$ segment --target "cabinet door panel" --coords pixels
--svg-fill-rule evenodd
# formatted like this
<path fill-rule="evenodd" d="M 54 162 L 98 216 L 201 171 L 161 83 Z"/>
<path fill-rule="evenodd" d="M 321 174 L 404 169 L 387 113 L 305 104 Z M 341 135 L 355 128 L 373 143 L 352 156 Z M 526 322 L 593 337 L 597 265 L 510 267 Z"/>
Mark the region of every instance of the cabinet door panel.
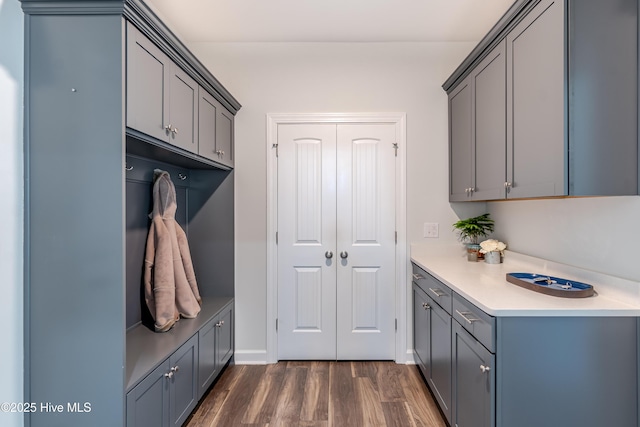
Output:
<path fill-rule="evenodd" d="M 467 190 L 472 187 L 472 130 L 473 126 L 472 119 L 472 98 L 471 83 L 470 79 L 466 79 L 459 86 L 449 97 L 449 132 L 450 142 L 449 146 L 450 166 L 450 201 L 465 201 L 469 199 L 469 194 Z"/>
<path fill-rule="evenodd" d="M 164 374 L 169 372 L 169 360 L 158 367 L 127 394 L 126 401 L 126 421 L 127 427 L 169 427 L 169 394 L 170 382 Z"/>
<path fill-rule="evenodd" d="M 507 179 L 512 185 L 507 194 L 508 198 L 551 196 L 566 194 L 566 176 L 567 164 L 565 135 L 564 42 L 564 2 L 557 0 L 543 0 L 507 35 L 507 55 L 510 59 L 507 75 L 507 127 Z"/>
<path fill-rule="evenodd" d="M 430 318 L 428 310 L 430 309 L 427 296 L 415 283 L 413 286 L 413 298 L 414 304 L 413 313 L 414 319 L 413 328 L 414 350 L 417 358 L 416 362 L 421 370 L 426 380 L 431 377 L 430 368 Z"/>
<path fill-rule="evenodd" d="M 216 370 L 219 371 L 232 356 L 234 347 L 233 336 L 233 325 L 234 321 L 233 314 L 234 314 L 233 305 L 221 313 L 218 317 L 221 326 L 217 328 L 216 335 Z"/>
<path fill-rule="evenodd" d="M 474 121 L 475 125 L 474 129 L 473 160 L 475 167 L 474 181 L 472 199 L 477 200 L 486 200 L 503 199 L 505 195 L 504 183 L 506 179 L 506 42 L 503 41 L 477 66 L 472 75 L 474 96 L 473 105 Z"/>
<path fill-rule="evenodd" d="M 198 129 L 198 143 L 199 141 L 198 151 L 199 155 L 215 161 L 219 161 L 216 145 L 216 123 L 218 110 L 221 106 L 205 89 L 199 88 L 199 105 L 198 112 L 199 116 Z"/>
<path fill-rule="evenodd" d="M 198 398 L 202 397 L 204 393 L 213 382 L 217 374 L 216 363 L 216 353 L 215 349 L 216 333 L 216 324 L 219 319 L 215 318 L 207 323 L 198 333 L 198 355 Z"/>
<path fill-rule="evenodd" d="M 453 421 L 452 425 L 459 427 L 495 427 L 495 357 L 456 322 L 453 322 L 453 411 L 452 415 Z"/>
<path fill-rule="evenodd" d="M 197 389 L 198 343 L 196 334 L 191 338 L 170 357 L 170 366 L 174 374 L 171 379 L 171 386 L 169 412 L 171 426 L 181 426 L 194 408 L 197 402 Z"/>
<path fill-rule="evenodd" d="M 169 118 L 172 129 L 170 133 L 170 143 L 193 153 L 198 153 L 198 142 L 197 138 L 198 120 L 198 92 L 199 88 L 196 82 L 176 65 L 171 66 L 170 89 L 170 109 Z"/>
<path fill-rule="evenodd" d="M 234 116 L 224 108 L 218 108 L 216 124 L 216 148 L 220 153 L 219 161 L 224 164 L 232 167 L 234 163 Z"/>
<path fill-rule="evenodd" d="M 452 335 L 451 330 L 452 318 L 448 313 L 434 303 L 432 299 L 428 297 L 428 302 L 432 308 L 429 310 L 431 330 L 430 332 L 431 366 L 431 375 L 429 382 L 448 421 L 451 422 L 451 369 L 452 365 L 451 354 L 452 356 L 451 339 Z"/>
<path fill-rule="evenodd" d="M 164 127 L 167 119 L 169 100 L 168 76 L 170 73 L 171 61 L 165 54 L 129 22 L 127 29 L 127 126 L 164 141 L 168 141 L 169 136 Z"/>

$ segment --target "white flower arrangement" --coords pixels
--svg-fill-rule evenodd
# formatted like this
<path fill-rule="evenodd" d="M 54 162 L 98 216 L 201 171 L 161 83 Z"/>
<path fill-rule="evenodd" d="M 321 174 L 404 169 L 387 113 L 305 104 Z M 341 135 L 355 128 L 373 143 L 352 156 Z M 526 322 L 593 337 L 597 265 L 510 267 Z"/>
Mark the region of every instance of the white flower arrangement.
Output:
<path fill-rule="evenodd" d="M 501 255 L 504 255 L 503 251 L 506 249 L 506 244 L 497 240 L 493 239 L 489 239 L 480 243 L 481 248 L 480 252 L 484 254 L 491 252 L 500 252 Z"/>

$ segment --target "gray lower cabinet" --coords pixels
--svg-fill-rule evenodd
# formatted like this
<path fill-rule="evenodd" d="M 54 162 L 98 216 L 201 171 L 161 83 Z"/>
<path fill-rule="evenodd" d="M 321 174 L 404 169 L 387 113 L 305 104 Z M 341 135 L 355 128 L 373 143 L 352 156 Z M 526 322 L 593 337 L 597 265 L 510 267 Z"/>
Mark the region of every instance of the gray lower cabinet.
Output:
<path fill-rule="evenodd" d="M 451 423 L 451 402 L 452 394 L 451 389 L 452 359 L 451 332 L 452 318 L 450 313 L 452 293 L 450 289 L 437 281 L 427 273 L 414 265 L 413 303 L 414 309 L 414 345 L 417 362 L 439 405 L 447 420 Z"/>
<path fill-rule="evenodd" d="M 181 426 L 194 408 L 198 400 L 196 387 L 198 358 L 198 343 L 197 336 L 193 336 L 182 346 L 127 394 L 127 408 L 126 413 L 127 427 L 142 427 Z"/>
<path fill-rule="evenodd" d="M 495 356 L 490 352 L 458 323 L 454 322 L 452 334 L 453 352 L 452 356 L 453 374 L 452 425 L 460 427 L 493 427 L 495 423 Z"/>
<path fill-rule="evenodd" d="M 206 325 L 202 327 L 198 333 L 199 349 L 198 386 L 198 398 L 202 397 L 231 357 L 233 353 L 233 305 L 230 305 L 214 318 L 209 321 Z"/>
<path fill-rule="evenodd" d="M 452 427 L 559 427 L 570 426 L 593 427 L 612 426 L 637 427 L 640 422 L 638 410 L 640 403 L 640 361 L 638 354 L 640 331 L 640 319 L 633 317 L 576 317 L 566 316 L 544 317 L 492 317 L 457 293 L 452 292 L 451 316 L 429 296 L 430 289 L 449 289 L 419 267 L 414 265 L 413 297 L 414 339 L 416 360 L 439 406 Z M 448 352 L 443 348 L 445 341 L 449 343 Z M 449 333 L 448 339 L 442 335 L 447 329 Z"/>

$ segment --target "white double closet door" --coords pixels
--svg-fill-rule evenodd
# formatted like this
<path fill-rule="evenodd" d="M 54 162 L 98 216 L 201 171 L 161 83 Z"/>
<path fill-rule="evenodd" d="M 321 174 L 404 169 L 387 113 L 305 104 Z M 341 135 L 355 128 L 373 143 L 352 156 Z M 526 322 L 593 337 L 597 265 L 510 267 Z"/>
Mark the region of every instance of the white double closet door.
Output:
<path fill-rule="evenodd" d="M 395 253 L 396 249 L 395 190 L 396 144 L 395 124 L 278 124 L 278 131 L 278 356 L 280 360 L 305 359 L 346 360 L 395 360 Z"/>

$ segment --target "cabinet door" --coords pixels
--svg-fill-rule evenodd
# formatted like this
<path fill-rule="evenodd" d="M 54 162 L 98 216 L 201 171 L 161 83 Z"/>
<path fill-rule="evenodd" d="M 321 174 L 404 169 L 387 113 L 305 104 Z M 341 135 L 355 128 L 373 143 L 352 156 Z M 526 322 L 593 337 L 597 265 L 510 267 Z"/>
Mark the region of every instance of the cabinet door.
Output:
<path fill-rule="evenodd" d="M 178 349 L 169 359 L 171 376 L 170 381 L 169 416 L 171 426 L 181 426 L 195 407 L 198 400 L 197 394 L 198 362 L 198 335 L 196 334 Z"/>
<path fill-rule="evenodd" d="M 153 371 L 127 394 L 126 401 L 126 423 L 127 427 L 169 427 L 169 397 L 170 379 L 166 376 L 170 369 L 169 361 L 166 361 Z"/>
<path fill-rule="evenodd" d="M 216 370 L 219 371 L 229 360 L 233 354 L 234 348 L 234 337 L 233 333 L 234 315 L 233 304 L 221 312 L 218 317 L 216 336 Z"/>
<path fill-rule="evenodd" d="M 471 200 L 492 200 L 505 198 L 506 164 L 506 44 L 504 40 L 475 68 L 472 74 L 474 128 L 473 137 L 473 161 L 475 168 L 473 189 L 471 193 Z"/>
<path fill-rule="evenodd" d="M 198 332 L 198 383 L 198 400 L 202 397 L 208 388 L 213 382 L 218 373 L 216 363 L 216 326 L 218 319 L 217 317 L 212 319 L 204 326 Z"/>
<path fill-rule="evenodd" d="M 218 109 L 222 107 L 218 101 L 204 89 L 200 86 L 199 91 L 199 99 L 198 116 L 199 114 L 198 128 L 199 132 L 198 137 L 199 144 L 198 151 L 199 155 L 215 161 L 219 161 L 219 157 L 216 146 L 216 125 Z"/>
<path fill-rule="evenodd" d="M 495 427 L 495 357 L 456 322 L 453 322 L 453 353 L 452 357 L 453 363 L 453 386 L 452 425 L 459 427 Z"/>
<path fill-rule="evenodd" d="M 430 379 L 430 328 L 431 330 L 429 310 L 431 308 L 426 295 L 415 283 L 413 286 L 413 334 L 414 350 L 417 358 L 416 362 L 421 370 L 426 380 Z"/>
<path fill-rule="evenodd" d="M 565 48 L 564 25 L 564 2 L 559 0 L 542 0 L 507 36 L 507 56 L 510 62 L 507 73 L 507 180 L 511 185 L 507 192 L 507 198 L 551 196 L 566 194 L 567 149 L 565 135 L 565 81 L 564 52 Z"/>
<path fill-rule="evenodd" d="M 169 114 L 170 128 L 170 143 L 193 153 L 198 153 L 198 94 L 199 88 L 196 82 L 181 69 L 177 65 L 173 64 L 171 68 L 170 81 L 169 85 L 170 89 L 170 110 Z"/>
<path fill-rule="evenodd" d="M 216 125 L 216 149 L 219 153 L 218 161 L 228 166 L 233 166 L 234 162 L 234 116 L 228 111 L 220 105 L 217 112 Z"/>
<path fill-rule="evenodd" d="M 464 201 L 469 200 L 473 174 L 472 149 L 472 131 L 473 125 L 471 80 L 467 77 L 449 96 L 449 148 L 450 174 L 449 197 L 450 201 Z"/>
<path fill-rule="evenodd" d="M 452 372 L 452 348 L 451 344 L 452 334 L 451 330 L 452 320 L 450 315 L 429 297 L 428 302 L 431 308 L 428 312 L 430 319 L 430 353 L 431 375 L 428 381 L 437 399 L 440 406 L 448 421 L 451 422 L 451 404 L 452 394 L 451 390 Z"/>
<path fill-rule="evenodd" d="M 130 23 L 127 23 L 127 111 L 126 115 L 127 126 L 161 140 L 169 141 L 169 133 L 165 130 L 165 126 L 168 122 L 169 94 L 169 76 L 171 72 L 170 68 L 172 63 L 168 57 L 154 44 Z"/>

